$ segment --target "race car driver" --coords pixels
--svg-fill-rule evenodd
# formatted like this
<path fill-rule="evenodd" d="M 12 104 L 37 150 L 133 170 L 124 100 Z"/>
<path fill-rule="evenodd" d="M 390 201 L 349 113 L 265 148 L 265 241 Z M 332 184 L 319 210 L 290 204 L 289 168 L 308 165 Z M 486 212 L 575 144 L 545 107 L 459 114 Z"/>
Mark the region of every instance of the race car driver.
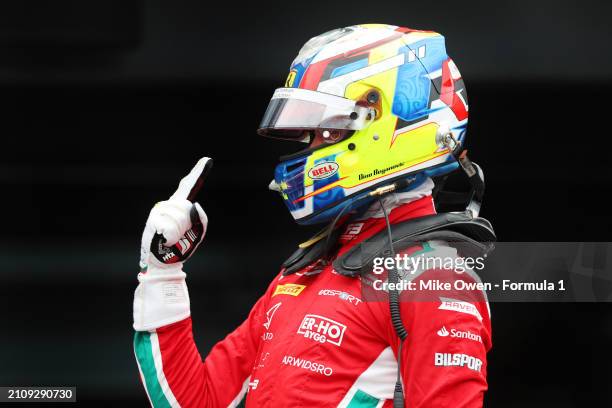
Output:
<path fill-rule="evenodd" d="M 448 290 L 420 300 L 402 295 L 399 304 L 393 290 L 378 292 L 366 283 L 369 279 L 366 248 L 375 248 L 374 253 L 408 254 L 429 259 L 461 259 L 462 251 L 432 232 L 450 233 L 455 239 L 466 231 L 486 230 L 493 237 L 489 224 L 476 216 L 480 205 L 476 200 L 461 214 L 436 214 L 432 177 L 440 177 L 462 166 L 469 178 L 482 180 L 481 170 L 459 153 L 465 139 L 468 109 L 464 83 L 454 62 L 446 54 L 444 39 L 439 33 L 371 23 L 334 30 L 308 40 L 294 61 L 284 87 L 276 89 L 257 133 L 267 137 L 305 141 L 306 149 L 281 158 L 269 188 L 278 191 L 298 224 L 327 223 L 322 233 L 303 243 L 285 263 L 243 323 L 202 358 L 193 340 L 189 301 L 182 264 L 194 253 L 206 232 L 207 218 L 200 204 L 191 202 L 210 160 L 201 159 L 168 201 L 159 202 L 151 211 L 143 235 L 139 279 L 134 300 L 134 347 L 141 378 L 153 407 L 236 407 L 244 400 L 249 407 L 303 406 L 348 407 L 481 407 L 486 386 L 486 353 L 491 347 L 490 314 L 486 298 Z M 459 274 L 454 269 L 422 267 L 400 277 L 405 281 L 479 281 L 472 270 Z M 402 245 L 406 236 L 424 237 L 420 241 Z M 385 280 L 398 279 L 392 265 Z"/>

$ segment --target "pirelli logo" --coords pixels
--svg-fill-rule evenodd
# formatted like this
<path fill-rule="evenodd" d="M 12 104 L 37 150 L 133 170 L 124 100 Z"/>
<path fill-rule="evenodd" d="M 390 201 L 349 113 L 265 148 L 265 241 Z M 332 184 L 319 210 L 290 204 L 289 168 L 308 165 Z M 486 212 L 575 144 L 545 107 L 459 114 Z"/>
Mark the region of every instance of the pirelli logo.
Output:
<path fill-rule="evenodd" d="M 306 287 L 305 285 L 293 284 L 286 284 L 282 285 L 277 285 L 272 296 L 273 297 L 277 295 L 283 295 L 298 296 Z"/>

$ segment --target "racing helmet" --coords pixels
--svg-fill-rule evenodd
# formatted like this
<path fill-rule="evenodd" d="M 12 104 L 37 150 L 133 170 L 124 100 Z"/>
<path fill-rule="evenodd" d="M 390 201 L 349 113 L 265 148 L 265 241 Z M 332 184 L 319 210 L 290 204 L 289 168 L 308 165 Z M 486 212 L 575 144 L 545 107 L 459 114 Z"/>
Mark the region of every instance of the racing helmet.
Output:
<path fill-rule="evenodd" d="M 458 163 L 453 153 L 456 147 L 464 143 L 468 118 L 468 107 L 466 91 L 460 72 L 446 53 L 444 37 L 438 33 L 381 24 L 363 24 L 332 30 L 311 39 L 304 45 L 291 65 L 284 87 L 276 89 L 259 126 L 258 133 L 263 136 L 304 142 L 308 146 L 299 152 L 281 157 L 270 188 L 279 192 L 293 217 L 299 224 L 313 224 L 327 221 L 348 210 L 354 210 L 371 202 L 368 192 L 398 180 L 403 180 L 404 191 L 415 188 L 430 177 L 446 174 L 458 168 Z"/>

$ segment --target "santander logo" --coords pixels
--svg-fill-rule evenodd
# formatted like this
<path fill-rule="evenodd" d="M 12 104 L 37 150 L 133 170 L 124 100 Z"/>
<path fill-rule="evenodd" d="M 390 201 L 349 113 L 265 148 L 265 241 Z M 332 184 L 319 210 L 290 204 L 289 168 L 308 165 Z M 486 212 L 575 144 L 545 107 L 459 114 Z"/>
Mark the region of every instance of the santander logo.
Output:
<path fill-rule="evenodd" d="M 450 333 L 444 326 L 439 330 L 437 331 L 437 335 L 441 337 L 445 337 L 449 336 L 453 338 L 466 339 L 482 343 L 482 339 L 480 335 L 473 333 L 469 330 L 465 331 L 457 330 L 451 327 Z"/>
<path fill-rule="evenodd" d="M 313 167 L 308 171 L 308 175 L 311 179 L 316 180 L 324 179 L 332 176 L 336 174 L 340 166 L 336 162 L 330 161 L 325 161 L 327 162 L 322 162 L 318 164 Z"/>
<path fill-rule="evenodd" d="M 449 333 L 445 327 L 444 326 L 439 330 L 437 332 L 438 336 L 445 337 L 449 335 Z"/>

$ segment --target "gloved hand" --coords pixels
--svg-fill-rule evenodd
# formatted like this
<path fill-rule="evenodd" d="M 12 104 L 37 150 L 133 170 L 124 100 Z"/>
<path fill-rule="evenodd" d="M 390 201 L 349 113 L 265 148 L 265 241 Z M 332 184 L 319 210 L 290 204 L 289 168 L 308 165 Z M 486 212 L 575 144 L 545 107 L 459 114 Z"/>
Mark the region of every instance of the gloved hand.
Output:
<path fill-rule="evenodd" d="M 210 169 L 212 162 L 209 158 L 202 158 L 186 177 L 182 179 L 177 190 L 168 200 L 157 203 L 150 212 L 141 240 L 140 272 L 138 276 L 139 285 L 136 290 L 134 300 L 134 329 L 138 331 L 150 330 L 185 319 L 190 315 L 189 297 L 185 280 L 186 275 L 182 270 L 183 263 L 193 254 L 205 235 L 208 219 L 202 207 L 197 203 L 193 204 L 190 200 L 194 199 L 206 174 Z"/>
<path fill-rule="evenodd" d="M 206 215 L 199 203 L 192 203 L 188 200 L 173 197 L 168 200 L 157 203 L 150 212 L 142 237 L 140 265 L 141 271 L 146 271 L 150 268 L 170 270 L 182 268 L 182 264 L 191 256 L 204 237 L 208 220 Z"/>

